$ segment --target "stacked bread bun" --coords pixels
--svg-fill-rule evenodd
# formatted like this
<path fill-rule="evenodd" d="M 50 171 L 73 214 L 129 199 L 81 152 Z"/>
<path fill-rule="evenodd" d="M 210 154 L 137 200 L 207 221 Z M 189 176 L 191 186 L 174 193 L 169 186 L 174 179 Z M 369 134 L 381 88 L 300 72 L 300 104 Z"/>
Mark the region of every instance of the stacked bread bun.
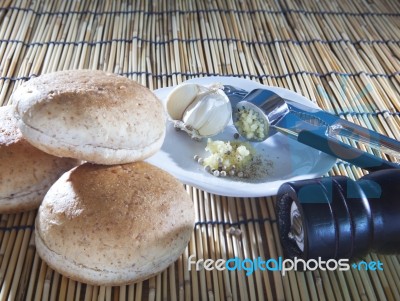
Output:
<path fill-rule="evenodd" d="M 25 138 L 33 145 L 41 150 L 56 156 L 71 157 L 99 164 L 119 164 L 132 162 L 144 159 L 155 153 L 162 145 L 165 135 L 165 114 L 161 103 L 151 91 L 135 82 L 124 77 L 99 71 L 80 70 L 78 71 L 64 71 L 42 75 L 27 82 L 17 89 L 12 95 L 12 99 L 16 106 L 18 125 Z"/>
<path fill-rule="evenodd" d="M 55 270 L 75 280 L 97 285 L 121 285 L 140 281 L 160 272 L 174 262 L 186 248 L 193 229 L 194 220 L 193 205 L 182 184 L 166 172 L 143 161 L 160 149 L 164 139 L 166 119 L 162 104 L 150 90 L 127 78 L 100 71 L 76 70 L 58 72 L 42 75 L 23 84 L 12 95 L 17 124 L 25 140 L 42 152 L 54 157 L 74 158 L 62 160 L 80 160 L 84 163 L 64 173 L 48 190 L 39 208 L 36 220 L 35 239 L 38 254 Z"/>
<path fill-rule="evenodd" d="M 30 210 L 37 209 L 47 191 L 54 182 L 66 171 L 78 164 L 76 159 L 62 158 L 50 155 L 32 146 L 22 135 L 17 125 L 17 120 L 14 116 L 14 108 L 11 106 L 0 107 L 0 213 L 12 213 Z"/>

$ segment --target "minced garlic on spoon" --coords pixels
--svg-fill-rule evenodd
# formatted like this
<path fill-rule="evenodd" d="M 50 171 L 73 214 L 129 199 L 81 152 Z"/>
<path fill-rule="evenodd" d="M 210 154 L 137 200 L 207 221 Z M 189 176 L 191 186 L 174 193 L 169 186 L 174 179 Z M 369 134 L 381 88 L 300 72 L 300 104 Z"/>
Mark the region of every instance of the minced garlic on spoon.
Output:
<path fill-rule="evenodd" d="M 265 132 L 265 126 L 269 126 L 262 122 L 260 118 L 259 113 L 250 108 L 239 108 L 236 115 L 237 119 L 235 125 L 238 130 L 242 136 L 246 139 L 259 141 L 263 141 L 266 137 Z"/>

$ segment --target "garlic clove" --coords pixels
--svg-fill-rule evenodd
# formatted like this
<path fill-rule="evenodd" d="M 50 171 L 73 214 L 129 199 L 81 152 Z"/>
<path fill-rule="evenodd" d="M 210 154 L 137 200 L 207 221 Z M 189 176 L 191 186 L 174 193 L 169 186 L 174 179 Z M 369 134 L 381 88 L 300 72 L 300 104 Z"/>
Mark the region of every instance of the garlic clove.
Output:
<path fill-rule="evenodd" d="M 221 89 L 221 85 L 216 84 L 209 87 L 193 84 L 186 83 L 178 86 L 168 95 L 167 102 L 167 111 L 169 115 L 174 122 L 176 128 L 183 130 L 189 134 L 192 138 L 199 139 L 213 136 L 223 131 L 231 119 L 232 113 L 231 105 L 228 97 Z"/>
<path fill-rule="evenodd" d="M 206 122 L 209 117 L 207 113 L 212 107 L 212 103 L 209 102 L 211 101 L 204 100 L 200 97 L 197 97 L 197 98 L 185 111 L 182 118 L 182 121 L 193 128 L 199 130 L 202 126 Z"/>
<path fill-rule="evenodd" d="M 193 102 L 197 95 L 201 93 L 203 87 L 199 85 L 190 83 L 184 83 L 175 87 L 170 93 L 167 98 L 166 103 L 166 109 L 168 114 L 172 120 L 182 120 L 183 115 L 187 107 Z"/>
<path fill-rule="evenodd" d="M 213 95 L 213 97 L 208 96 L 207 98 L 202 100 L 203 108 L 202 113 L 201 111 L 202 116 L 206 116 L 200 124 L 193 125 L 193 128 L 196 128 L 201 136 L 206 137 L 210 137 L 215 135 L 223 131 L 231 119 L 232 111 L 231 105 L 229 99 L 225 99 L 225 95 L 218 93 L 220 95 Z"/>
<path fill-rule="evenodd" d="M 228 124 L 231 118 L 231 111 L 225 110 L 222 107 L 221 110 L 218 114 L 213 114 L 202 127 L 198 130 L 200 135 L 204 137 L 210 137 L 215 135 L 223 131 Z M 222 112 L 223 109 L 226 112 Z"/>

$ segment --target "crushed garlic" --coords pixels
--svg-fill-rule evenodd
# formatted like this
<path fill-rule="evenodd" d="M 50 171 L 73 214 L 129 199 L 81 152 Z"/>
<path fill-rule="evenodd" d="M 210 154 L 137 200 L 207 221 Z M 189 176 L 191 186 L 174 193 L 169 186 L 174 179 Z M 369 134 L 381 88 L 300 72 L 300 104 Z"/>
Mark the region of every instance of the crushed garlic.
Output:
<path fill-rule="evenodd" d="M 205 150 L 209 152 L 211 155 L 199 161 L 196 156 L 195 160 L 202 165 L 215 176 L 225 176 L 229 175 L 231 176 L 238 175 L 246 176 L 243 172 L 245 166 L 252 160 L 253 152 L 254 152 L 250 145 L 246 142 L 230 141 L 227 142 L 223 141 L 214 141 L 209 138 Z"/>

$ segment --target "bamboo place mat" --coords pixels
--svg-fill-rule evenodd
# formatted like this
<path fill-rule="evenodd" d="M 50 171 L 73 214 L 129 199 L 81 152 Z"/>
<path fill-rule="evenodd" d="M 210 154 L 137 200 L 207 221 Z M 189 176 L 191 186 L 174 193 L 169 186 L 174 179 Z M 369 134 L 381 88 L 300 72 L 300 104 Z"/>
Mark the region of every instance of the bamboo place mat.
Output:
<path fill-rule="evenodd" d="M 139 1 L 131 5 L 126 1 L 77 1 L 1 0 L 0 5 L 0 103 L 7 104 L 11 93 L 23 82 L 34 76 L 55 70 L 84 68 L 108 70 L 131 78 L 152 89 L 170 86 L 191 78 L 213 75 L 231 75 L 293 90 L 312 100 L 327 111 L 396 139 L 400 138 L 399 100 L 400 86 L 400 6 L 398 1 L 383 0 L 347 1 L 246 0 L 224 1 Z M 36 254 L 34 242 L 34 221 L 36 212 L 0 216 L 0 300 L 287 300 L 400 300 L 400 259 L 398 255 L 384 256 L 369 253 L 365 260 L 380 260 L 384 265 L 384 271 L 338 271 L 290 272 L 283 278 L 279 272 L 257 272 L 247 277 L 243 271 L 189 271 L 187 267 L 188 257 L 193 254 L 200 258 L 276 258 L 282 254 L 275 221 L 274 198 L 231 198 L 213 195 L 191 187 L 186 187 L 195 204 L 196 224 L 189 246 L 177 262 L 161 274 L 142 283 L 120 287 L 104 287 L 88 286 L 68 279 L 51 270 Z M 364 171 L 339 161 L 328 174 L 344 175 L 357 179 L 363 175 Z"/>

